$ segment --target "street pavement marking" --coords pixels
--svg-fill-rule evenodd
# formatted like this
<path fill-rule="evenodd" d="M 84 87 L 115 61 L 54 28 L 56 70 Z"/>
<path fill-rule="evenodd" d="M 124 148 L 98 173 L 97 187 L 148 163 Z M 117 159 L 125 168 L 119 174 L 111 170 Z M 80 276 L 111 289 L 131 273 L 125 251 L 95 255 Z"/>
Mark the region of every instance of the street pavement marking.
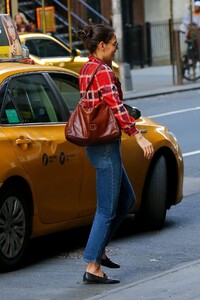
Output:
<path fill-rule="evenodd" d="M 189 153 L 183 153 L 182 156 L 185 157 L 194 155 L 199 154 L 200 154 L 200 150 L 196 150 L 198 151 L 187 152 Z"/>
<path fill-rule="evenodd" d="M 189 108 L 175 111 L 169 112 L 164 113 L 155 115 L 148 116 L 148 118 L 156 118 L 160 117 L 167 116 L 175 114 L 183 113 L 191 111 L 200 110 L 200 107 L 196 107 L 192 108 Z"/>
<path fill-rule="evenodd" d="M 191 108 L 180 110 L 174 111 L 160 114 L 148 116 L 148 118 L 154 118 L 166 116 L 176 114 L 182 113 L 190 111 L 200 110 L 200 107 L 193 107 L 195 108 Z M 182 157 L 184 157 L 200 154 L 200 150 L 196 150 L 198 151 L 193 151 L 181 154 L 184 156 Z"/>

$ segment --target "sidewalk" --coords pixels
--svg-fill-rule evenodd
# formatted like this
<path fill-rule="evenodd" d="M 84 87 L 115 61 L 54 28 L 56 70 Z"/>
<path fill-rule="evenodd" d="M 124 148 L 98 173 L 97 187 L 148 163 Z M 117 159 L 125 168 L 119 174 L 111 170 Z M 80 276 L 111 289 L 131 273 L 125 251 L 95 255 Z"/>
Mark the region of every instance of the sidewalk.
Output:
<path fill-rule="evenodd" d="M 109 300 L 124 300 L 122 299 L 131 300 L 165 300 L 169 299 L 174 300 L 200 300 L 200 259 L 180 266 L 147 278 L 122 287 L 113 286 L 111 291 L 89 298 L 87 300 L 96 300 L 100 299 Z M 183 85 L 177 85 L 173 83 L 173 73 L 172 66 L 162 66 L 160 67 L 150 67 L 142 69 L 135 69 L 131 70 L 132 81 L 133 85 L 133 91 L 124 92 L 124 100 L 128 100 L 153 96 L 195 89 L 200 89 L 200 80 L 195 83 L 186 81 L 183 81 Z M 176 80 L 176 73 L 175 75 L 175 82 Z"/>
<path fill-rule="evenodd" d="M 159 95 L 166 94 L 194 89 L 200 89 L 200 80 L 194 83 L 189 81 L 183 80 L 183 85 L 177 85 L 176 82 L 177 81 L 176 74 L 176 70 L 174 70 L 175 75 L 173 79 L 173 70 L 171 65 L 167 66 L 148 67 L 137 69 L 132 69 L 131 72 L 132 79 L 133 89 L 132 91 L 124 91 L 124 100 L 129 100 L 133 99 Z M 175 79 L 175 85 L 173 82 Z"/>
<path fill-rule="evenodd" d="M 116 288 L 110 291 L 94 297 L 88 298 L 88 300 L 96 300 L 100 299 L 109 300 L 141 300 L 165 300 L 169 299 L 174 300 L 200 300 L 200 260 L 195 261 L 170 270 L 158 274 L 158 275 L 150 277 L 140 281 L 135 282 L 132 284 L 127 285 L 120 288 Z"/>

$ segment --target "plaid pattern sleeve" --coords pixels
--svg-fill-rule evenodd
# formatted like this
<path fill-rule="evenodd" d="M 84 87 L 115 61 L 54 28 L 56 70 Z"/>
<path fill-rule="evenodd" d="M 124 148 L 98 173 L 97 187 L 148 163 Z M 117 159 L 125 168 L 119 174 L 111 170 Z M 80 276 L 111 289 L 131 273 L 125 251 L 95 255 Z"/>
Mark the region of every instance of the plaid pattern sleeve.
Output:
<path fill-rule="evenodd" d="M 89 57 L 89 61 L 82 69 L 80 73 L 79 81 L 80 92 L 82 96 L 90 80 L 91 74 L 99 62 L 101 65 L 98 69 L 93 81 L 91 85 L 85 98 L 85 104 L 90 107 L 95 105 L 99 102 L 99 98 L 104 101 L 106 101 L 113 111 L 114 114 L 117 119 L 120 126 L 123 131 L 130 136 L 135 135 L 138 131 L 135 126 L 135 118 L 131 117 L 126 109 L 123 104 L 122 97 L 123 97 L 121 89 L 121 85 L 119 81 L 116 77 L 112 69 L 107 65 L 101 61 L 93 57 Z"/>

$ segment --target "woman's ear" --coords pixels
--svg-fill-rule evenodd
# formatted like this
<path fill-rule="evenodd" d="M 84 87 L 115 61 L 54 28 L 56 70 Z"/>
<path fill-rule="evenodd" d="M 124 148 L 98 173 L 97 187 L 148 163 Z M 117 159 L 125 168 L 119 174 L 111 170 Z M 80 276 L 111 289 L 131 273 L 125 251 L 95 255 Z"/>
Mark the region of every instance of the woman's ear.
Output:
<path fill-rule="evenodd" d="M 100 49 L 103 50 L 105 48 L 105 44 L 102 40 L 99 44 Z"/>

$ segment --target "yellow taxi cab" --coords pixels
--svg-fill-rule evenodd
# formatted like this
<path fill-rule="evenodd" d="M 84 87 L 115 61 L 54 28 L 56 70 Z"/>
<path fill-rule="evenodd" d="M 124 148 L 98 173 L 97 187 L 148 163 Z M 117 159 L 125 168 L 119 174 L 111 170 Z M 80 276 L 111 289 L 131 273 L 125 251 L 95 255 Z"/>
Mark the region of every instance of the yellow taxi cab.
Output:
<path fill-rule="evenodd" d="M 66 141 L 64 132 L 67 121 L 70 115 L 70 111 L 74 109 L 79 100 L 78 75 L 71 71 L 61 68 L 30 64 L 26 51 L 22 49 L 20 54 L 14 56 L 9 52 L 11 48 L 0 45 L 0 144 L 1 148 L 0 167 L 0 270 L 11 270 L 17 268 L 23 260 L 30 239 L 40 236 L 68 229 L 87 225 L 92 222 L 95 211 L 96 202 L 95 181 L 95 172 L 88 160 L 83 147 L 79 147 Z M 177 141 L 173 134 L 165 127 L 141 115 L 138 109 L 127 106 L 128 111 L 137 119 L 137 127 L 153 144 L 156 153 L 151 160 L 144 159 L 142 150 L 138 146 L 134 139 L 124 134 L 122 136 L 122 153 L 126 170 L 136 193 L 136 203 L 130 212 L 136 216 L 150 227 L 158 229 L 164 225 L 167 210 L 180 202 L 183 196 L 183 158 Z M 2 34 L 2 18 L 0 14 L 0 26 Z"/>
<path fill-rule="evenodd" d="M 85 64 L 88 59 L 86 56 L 81 56 L 81 51 L 76 49 L 70 50 L 70 48 L 60 41 L 52 36 L 48 34 L 38 33 L 20 33 L 19 35 L 21 43 L 27 46 L 29 50 L 30 56 L 35 62 L 35 63 L 40 65 L 57 66 L 69 69 L 75 72 L 79 73 L 81 67 Z M 115 62 L 113 62 L 113 69 L 117 77 L 119 77 L 119 65 Z"/>

